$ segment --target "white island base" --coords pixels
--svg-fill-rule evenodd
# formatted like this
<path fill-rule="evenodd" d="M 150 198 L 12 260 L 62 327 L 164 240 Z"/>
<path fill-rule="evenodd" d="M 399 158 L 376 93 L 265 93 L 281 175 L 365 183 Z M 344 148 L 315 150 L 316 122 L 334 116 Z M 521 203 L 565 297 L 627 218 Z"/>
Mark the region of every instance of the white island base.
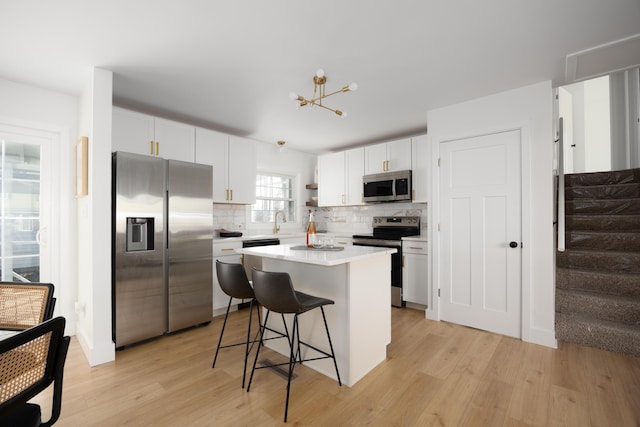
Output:
<path fill-rule="evenodd" d="M 248 248 L 239 251 L 247 254 L 263 256 L 262 270 L 288 272 L 292 279 L 294 289 L 312 295 L 332 299 L 336 304 L 325 306 L 325 311 L 341 379 L 344 384 L 351 387 L 387 358 L 387 346 L 391 341 L 391 306 L 390 285 L 391 255 L 396 249 L 361 247 L 346 247 L 343 253 L 312 251 L 294 251 L 285 245 L 268 247 Z M 299 316 L 300 339 L 326 351 L 330 351 L 320 309 L 315 309 Z M 331 358 L 303 363 L 313 369 L 337 380 Z M 265 345 L 289 357 L 289 348 L 285 339 L 268 340 Z M 270 313 L 268 326 L 280 331 L 284 330 L 280 314 Z M 316 352 L 302 345 L 302 358 L 321 356 Z M 290 334 L 292 317 L 287 315 Z"/>

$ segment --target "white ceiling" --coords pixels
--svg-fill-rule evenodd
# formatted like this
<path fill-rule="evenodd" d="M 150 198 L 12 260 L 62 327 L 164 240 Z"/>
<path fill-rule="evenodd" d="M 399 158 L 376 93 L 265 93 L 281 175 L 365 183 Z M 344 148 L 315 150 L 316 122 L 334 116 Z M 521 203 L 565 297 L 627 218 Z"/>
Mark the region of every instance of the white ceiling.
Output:
<path fill-rule="evenodd" d="M 114 103 L 267 142 L 285 140 L 290 147 L 307 152 L 319 152 L 425 132 L 427 110 L 550 79 L 555 86 L 564 84 L 566 55 L 640 33 L 640 0 L 451 0 L 371 0 L 367 1 L 241 0 L 0 0 L 0 78 L 78 95 L 94 66 L 114 71 Z M 309 98 L 313 91 L 312 77 L 319 67 L 327 74 L 327 92 L 356 81 L 360 87 L 356 92 L 340 93 L 326 100 L 326 105 L 349 112 L 346 119 L 322 109 L 297 108 L 288 96 L 291 90 Z"/>

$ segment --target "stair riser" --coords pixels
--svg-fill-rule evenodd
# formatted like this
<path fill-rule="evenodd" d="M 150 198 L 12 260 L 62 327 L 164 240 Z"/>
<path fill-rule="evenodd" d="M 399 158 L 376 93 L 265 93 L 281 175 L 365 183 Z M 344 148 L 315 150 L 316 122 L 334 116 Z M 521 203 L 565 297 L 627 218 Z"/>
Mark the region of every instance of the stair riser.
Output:
<path fill-rule="evenodd" d="M 616 200 L 582 200 L 567 201 L 565 203 L 565 211 L 567 215 L 583 214 L 612 215 L 640 215 L 640 199 Z"/>
<path fill-rule="evenodd" d="M 558 289 L 586 291 L 626 297 L 631 297 L 640 298 L 640 274 L 636 275 L 622 274 L 610 274 L 558 268 L 556 274 L 556 285 Z"/>
<path fill-rule="evenodd" d="M 605 215 L 601 216 L 595 215 L 567 215 L 565 219 L 565 226 L 567 231 L 608 231 L 615 230 L 623 232 L 640 232 L 640 215 Z"/>
<path fill-rule="evenodd" d="M 578 232 L 567 232 L 565 240 L 567 248 L 576 249 L 592 249 L 602 251 L 609 250 L 613 251 L 640 252 L 640 234 L 636 233 L 600 233 Z"/>
<path fill-rule="evenodd" d="M 615 328 L 605 324 L 600 324 L 588 321 L 568 315 L 556 313 L 556 337 L 559 341 L 570 342 L 625 354 L 640 357 L 640 334 L 632 328 L 624 329 Z"/>
<path fill-rule="evenodd" d="M 578 187 L 570 187 L 565 189 L 565 199 L 569 200 L 580 199 L 594 199 L 598 200 L 607 199 L 627 199 L 640 198 L 640 184 L 631 184 L 606 186 Z"/>
<path fill-rule="evenodd" d="M 573 174 L 565 175 L 565 187 L 578 186 L 600 185 L 634 183 L 640 183 L 640 169 L 630 169 L 628 170 L 579 174 Z"/>
<path fill-rule="evenodd" d="M 584 270 L 607 272 L 636 273 L 640 273 L 640 254 L 636 253 L 591 253 L 579 251 L 566 250 L 565 252 L 558 252 L 556 259 L 558 267 L 565 268 L 572 268 Z"/>
<path fill-rule="evenodd" d="M 570 313 L 583 315 L 590 318 L 607 320 L 632 325 L 640 325 L 640 300 L 630 299 L 623 300 L 604 297 L 597 294 L 588 294 L 569 291 L 559 289 L 556 293 L 556 311 L 563 313 Z"/>

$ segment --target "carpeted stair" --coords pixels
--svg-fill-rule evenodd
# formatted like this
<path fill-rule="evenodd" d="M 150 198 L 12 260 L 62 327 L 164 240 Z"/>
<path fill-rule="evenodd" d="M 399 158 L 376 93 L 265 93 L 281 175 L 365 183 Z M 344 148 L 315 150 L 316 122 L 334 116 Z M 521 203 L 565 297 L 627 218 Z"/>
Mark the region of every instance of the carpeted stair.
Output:
<path fill-rule="evenodd" d="M 566 251 L 557 253 L 556 286 L 556 336 L 559 341 L 571 342 L 640 357 L 640 168 L 620 171 L 565 175 Z"/>

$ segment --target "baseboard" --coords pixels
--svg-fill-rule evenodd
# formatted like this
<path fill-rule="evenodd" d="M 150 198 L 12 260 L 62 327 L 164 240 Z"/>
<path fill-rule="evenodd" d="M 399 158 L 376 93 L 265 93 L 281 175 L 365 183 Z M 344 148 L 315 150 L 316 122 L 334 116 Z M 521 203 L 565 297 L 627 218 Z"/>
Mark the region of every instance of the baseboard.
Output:
<path fill-rule="evenodd" d="M 76 324 L 76 332 L 75 336 L 79 343 L 87 361 L 91 367 L 110 362 L 115 360 L 115 344 L 113 343 L 101 345 L 97 347 L 94 347 L 87 338 L 84 329 L 78 324 Z"/>
<path fill-rule="evenodd" d="M 530 328 L 529 331 L 528 338 L 523 337 L 523 341 L 532 343 L 552 348 L 557 348 L 557 341 L 555 337 L 555 330 L 550 330 L 534 328 Z"/>

